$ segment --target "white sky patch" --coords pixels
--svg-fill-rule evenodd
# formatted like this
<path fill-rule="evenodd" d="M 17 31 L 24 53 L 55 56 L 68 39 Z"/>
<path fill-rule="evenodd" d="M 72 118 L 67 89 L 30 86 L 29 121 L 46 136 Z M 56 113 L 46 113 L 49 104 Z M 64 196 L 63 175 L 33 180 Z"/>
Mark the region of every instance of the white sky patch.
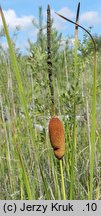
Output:
<path fill-rule="evenodd" d="M 8 25 L 11 29 L 13 29 L 17 26 L 18 26 L 22 29 L 26 29 L 30 27 L 32 24 L 32 20 L 35 18 L 31 15 L 27 16 L 23 16 L 19 17 L 17 16 L 14 10 L 10 9 L 6 11 L 5 10 L 3 11 L 4 13 L 5 18 Z M 0 25 L 2 25 L 2 22 L 0 17 Z"/>
<path fill-rule="evenodd" d="M 69 48 L 73 48 L 75 40 L 74 38 L 68 38 L 67 40 L 67 37 L 61 40 L 61 45 L 60 43 L 61 50 L 64 50 L 66 47 L 67 42 L 69 47 Z"/>
<path fill-rule="evenodd" d="M 25 41 L 21 41 L 21 44 L 20 41 L 17 41 L 16 46 L 16 48 L 19 48 L 22 53 L 26 53 L 29 48 L 29 45 L 27 40 L 23 40 Z"/>
<path fill-rule="evenodd" d="M 84 13 L 80 16 L 80 22 L 85 22 L 90 25 L 93 25 L 101 23 L 101 17 L 97 11 L 88 11 Z"/>
<path fill-rule="evenodd" d="M 38 30 L 34 25 L 33 28 L 31 28 L 27 35 L 28 38 L 31 39 L 29 38 L 35 39 L 36 38 L 38 33 Z"/>
<path fill-rule="evenodd" d="M 61 9 L 57 12 L 64 16 L 69 17 L 67 18 L 71 19 L 75 16 L 74 12 L 69 9 L 70 8 L 65 7 Z"/>
<path fill-rule="evenodd" d="M 57 15 L 56 15 L 54 10 L 51 10 L 52 17 L 54 21 L 54 25 L 53 25 L 57 30 L 61 30 L 61 31 L 66 28 L 66 22 L 61 18 Z M 65 7 L 63 8 L 62 8 L 58 11 L 56 12 L 58 13 L 69 18 L 70 19 L 72 19 L 74 16 L 74 14 L 69 8 Z"/>

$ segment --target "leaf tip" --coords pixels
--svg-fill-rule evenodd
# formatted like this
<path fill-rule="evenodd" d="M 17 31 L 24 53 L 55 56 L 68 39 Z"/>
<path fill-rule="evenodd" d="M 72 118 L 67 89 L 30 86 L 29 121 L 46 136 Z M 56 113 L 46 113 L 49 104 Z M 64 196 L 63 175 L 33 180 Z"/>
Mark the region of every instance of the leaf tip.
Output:
<path fill-rule="evenodd" d="M 54 13 L 59 16 L 61 16 L 56 12 Z"/>
<path fill-rule="evenodd" d="M 80 2 L 79 1 L 78 6 L 80 6 Z"/>
<path fill-rule="evenodd" d="M 2 14 L 3 13 L 1 5 L 0 6 L 0 13 Z"/>

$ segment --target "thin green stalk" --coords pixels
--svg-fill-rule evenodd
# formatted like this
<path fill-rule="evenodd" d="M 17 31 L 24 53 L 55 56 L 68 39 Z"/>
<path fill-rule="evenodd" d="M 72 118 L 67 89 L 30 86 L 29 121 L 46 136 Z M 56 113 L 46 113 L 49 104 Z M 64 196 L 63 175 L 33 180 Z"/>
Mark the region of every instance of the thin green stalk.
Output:
<path fill-rule="evenodd" d="M 74 189 L 75 175 L 75 152 L 76 138 L 76 118 L 75 107 L 75 103 L 74 105 L 74 118 L 73 133 L 73 139 L 72 146 L 72 150 L 71 155 L 72 153 L 71 167 L 70 183 L 70 200 L 73 200 L 74 198 Z"/>
<path fill-rule="evenodd" d="M 20 186 L 20 198 L 18 199 L 23 200 L 24 200 L 25 195 L 24 190 L 23 177 L 23 173 L 22 171 L 21 173 L 19 169 L 19 174 Z"/>
<path fill-rule="evenodd" d="M 9 142 L 10 137 L 9 139 L 10 136 L 8 135 L 7 128 L 4 118 L 3 106 L 2 101 L 1 94 L 0 96 L 1 110 L 2 118 L 3 122 L 3 126 L 5 133 L 5 138 L 7 146 L 6 154 L 7 164 L 8 170 L 8 174 L 10 182 L 11 189 L 11 193 L 14 193 L 14 185 L 15 179 L 13 178 L 12 169 L 11 159 L 10 148 L 10 140 Z"/>
<path fill-rule="evenodd" d="M 46 194 L 47 199 L 50 199 L 50 193 L 48 183 L 44 174 L 43 170 L 41 166 L 41 164 L 39 164 L 40 168 L 40 170 L 43 182 L 43 189 L 45 196 Z"/>
<path fill-rule="evenodd" d="M 63 167 L 62 160 L 60 160 L 60 165 L 61 179 L 61 186 L 62 192 L 63 200 L 66 200 L 66 196 L 65 185 L 64 180 Z"/>
<path fill-rule="evenodd" d="M 57 164 L 58 166 L 57 160 L 53 160 L 53 153 L 52 155 L 50 151 L 49 157 L 50 155 L 50 164 L 51 174 L 50 175 L 54 182 L 54 192 L 55 190 L 54 194 L 55 200 L 57 200 L 61 199 L 61 193 L 59 185 L 58 170 Z"/>
<path fill-rule="evenodd" d="M 23 174 L 25 185 L 28 197 L 29 200 L 32 200 L 33 198 L 31 190 L 28 176 L 25 169 L 24 162 L 22 157 L 21 152 L 17 144 L 17 150 L 20 162 Z"/>

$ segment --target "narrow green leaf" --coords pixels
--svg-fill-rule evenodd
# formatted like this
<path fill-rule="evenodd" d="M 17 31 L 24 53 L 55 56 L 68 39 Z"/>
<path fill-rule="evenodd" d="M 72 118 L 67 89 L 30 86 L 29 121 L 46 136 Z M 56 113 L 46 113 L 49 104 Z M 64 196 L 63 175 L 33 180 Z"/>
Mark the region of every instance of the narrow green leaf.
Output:
<path fill-rule="evenodd" d="M 32 200 L 33 199 L 30 187 L 29 179 L 28 178 L 26 170 L 25 171 L 24 161 L 21 155 L 21 153 L 19 148 L 17 145 L 17 150 L 20 162 L 23 174 L 24 180 L 25 185 L 28 197 L 29 200 Z"/>

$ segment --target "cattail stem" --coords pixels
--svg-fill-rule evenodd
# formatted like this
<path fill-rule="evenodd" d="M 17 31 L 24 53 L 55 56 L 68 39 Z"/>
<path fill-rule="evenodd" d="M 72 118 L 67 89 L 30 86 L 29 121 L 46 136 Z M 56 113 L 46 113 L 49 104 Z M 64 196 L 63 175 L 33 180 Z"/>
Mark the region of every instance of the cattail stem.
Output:
<path fill-rule="evenodd" d="M 47 13 L 47 62 L 48 70 L 49 84 L 50 91 L 51 95 L 52 109 L 52 114 L 54 117 L 55 113 L 54 100 L 54 94 L 53 81 L 52 72 L 52 68 L 51 53 L 51 18 L 50 7 L 48 4 Z"/>
<path fill-rule="evenodd" d="M 66 200 L 66 194 L 64 180 L 63 170 L 63 166 L 62 162 L 64 161 L 60 160 L 60 164 L 61 178 L 61 184 L 62 194 L 63 198 L 62 196 L 63 200 Z"/>
<path fill-rule="evenodd" d="M 74 168 L 77 164 L 77 149 L 76 134 L 76 92 L 77 88 L 76 85 L 77 69 L 78 58 L 77 54 L 78 46 L 78 27 L 79 26 L 75 25 L 75 29 L 74 38 L 75 39 L 74 44 L 74 54 L 73 52 L 74 56 L 74 107 L 73 109 L 74 115 L 73 119 L 74 117 L 73 130 L 73 136 L 72 151 L 71 169 L 71 173 L 70 186 L 70 199 L 72 200 L 74 196 L 74 190 L 75 174 L 75 169 L 72 169 L 73 166 Z M 76 24 L 78 24 L 79 20 L 80 4 L 79 2 L 78 4 L 76 16 Z"/>
<path fill-rule="evenodd" d="M 75 106 L 75 102 L 74 104 L 74 116 L 73 131 L 73 137 L 72 148 L 71 153 L 72 151 L 71 167 L 71 171 L 70 182 L 70 200 L 73 200 L 74 198 L 74 189 L 75 175 L 75 156 L 76 142 L 76 112 L 75 108 L 76 110 Z"/>

